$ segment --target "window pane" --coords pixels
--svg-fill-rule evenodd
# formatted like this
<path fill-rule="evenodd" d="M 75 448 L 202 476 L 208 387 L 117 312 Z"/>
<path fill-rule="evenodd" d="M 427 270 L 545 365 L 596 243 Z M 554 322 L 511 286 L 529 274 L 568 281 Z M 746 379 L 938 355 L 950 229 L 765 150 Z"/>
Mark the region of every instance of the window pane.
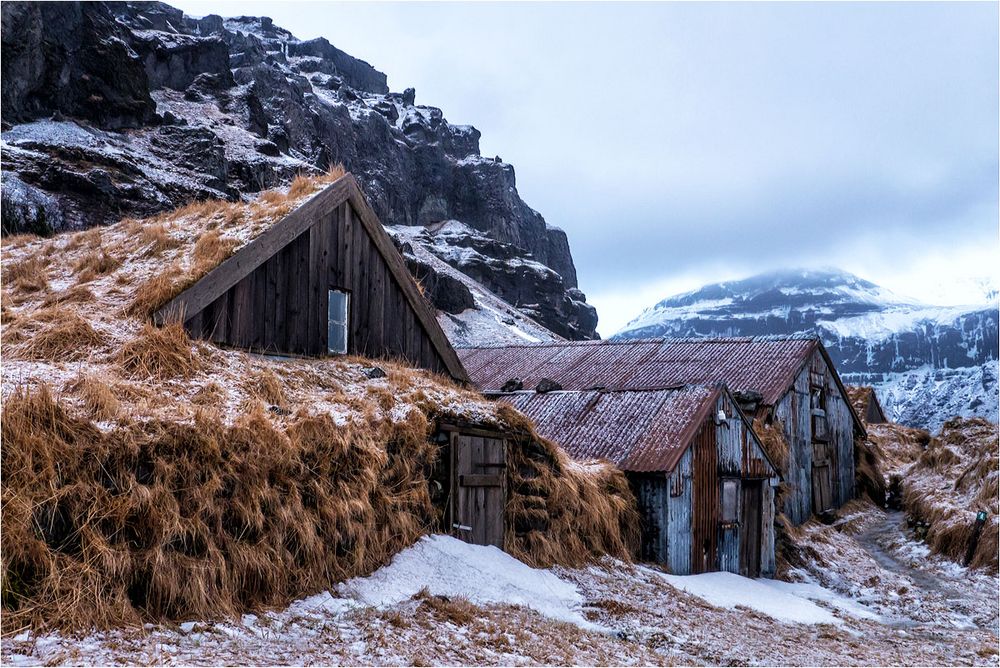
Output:
<path fill-rule="evenodd" d="M 346 331 L 346 326 L 334 323 L 330 323 L 329 334 L 330 339 L 328 348 L 330 353 L 346 354 L 347 350 Z"/>
<path fill-rule="evenodd" d="M 328 353 L 345 354 L 347 350 L 348 317 L 349 309 L 349 293 L 337 290 L 328 290 Z"/>
<path fill-rule="evenodd" d="M 328 316 L 330 321 L 342 324 L 347 323 L 348 299 L 348 294 L 344 292 L 336 290 L 329 290 L 328 311 Z"/>
<path fill-rule="evenodd" d="M 727 479 L 729 480 L 723 480 L 722 487 L 722 522 L 735 522 L 737 519 L 737 504 L 738 480 Z"/>

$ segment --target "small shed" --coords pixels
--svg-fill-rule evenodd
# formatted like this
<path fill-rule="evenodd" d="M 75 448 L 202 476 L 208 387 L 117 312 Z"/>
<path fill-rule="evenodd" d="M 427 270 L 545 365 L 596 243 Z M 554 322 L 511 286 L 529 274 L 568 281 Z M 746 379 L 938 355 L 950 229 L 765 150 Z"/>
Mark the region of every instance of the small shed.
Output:
<path fill-rule="evenodd" d="M 854 409 L 832 361 L 819 338 L 802 336 L 769 337 L 729 337 L 559 342 L 459 349 L 459 354 L 474 384 L 484 392 L 497 391 L 513 379 L 530 389 L 543 380 L 553 380 L 566 390 L 646 390 L 688 384 L 725 383 L 740 403 L 744 413 L 766 426 L 781 423 L 780 437 L 787 445 L 787 456 L 782 464 L 781 477 L 790 484 L 782 509 L 793 524 L 801 524 L 814 515 L 840 507 L 855 496 L 855 438 L 866 438 L 866 428 Z"/>
<path fill-rule="evenodd" d="M 855 410 L 865 424 L 879 424 L 889 422 L 875 392 L 873 387 L 869 386 L 852 386 L 848 385 L 846 389 L 849 395 Z"/>
<path fill-rule="evenodd" d="M 434 309 L 420 293 L 403 260 L 362 193 L 352 174 L 346 174 L 279 220 L 160 309 L 153 317 L 159 323 L 179 319 L 192 337 L 263 353 L 310 356 L 352 354 L 375 358 L 403 359 L 416 367 L 444 373 L 461 382 L 469 381 L 462 365 L 438 323 Z"/>
<path fill-rule="evenodd" d="M 674 574 L 689 574 L 721 570 L 752 577 L 773 576 L 775 569 L 774 530 L 774 488 L 779 482 L 778 473 L 732 395 L 724 386 L 690 385 L 656 390 L 525 391 L 497 395 L 533 420 L 540 435 L 554 441 L 576 459 L 607 459 L 626 472 L 637 498 L 642 519 L 642 558 L 664 564 Z"/>

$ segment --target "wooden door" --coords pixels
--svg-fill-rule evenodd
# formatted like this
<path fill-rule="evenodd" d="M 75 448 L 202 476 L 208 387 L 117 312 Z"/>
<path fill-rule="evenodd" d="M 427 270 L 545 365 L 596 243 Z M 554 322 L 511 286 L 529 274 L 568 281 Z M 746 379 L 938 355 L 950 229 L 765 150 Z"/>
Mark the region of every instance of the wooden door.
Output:
<path fill-rule="evenodd" d="M 452 534 L 466 542 L 479 545 L 492 545 L 504 549 L 506 489 L 506 443 L 503 439 L 477 435 L 454 433 L 452 437 L 454 464 L 455 506 L 452 518 Z"/>
<path fill-rule="evenodd" d="M 828 443 L 813 442 L 812 490 L 813 512 L 817 514 L 833 508 L 833 487 L 831 459 L 829 455 L 830 448 Z"/>
<path fill-rule="evenodd" d="M 761 480 L 744 480 L 742 482 L 742 503 L 740 529 L 740 574 L 747 577 L 755 578 L 760 577 L 762 526 L 762 514 L 763 492 Z"/>

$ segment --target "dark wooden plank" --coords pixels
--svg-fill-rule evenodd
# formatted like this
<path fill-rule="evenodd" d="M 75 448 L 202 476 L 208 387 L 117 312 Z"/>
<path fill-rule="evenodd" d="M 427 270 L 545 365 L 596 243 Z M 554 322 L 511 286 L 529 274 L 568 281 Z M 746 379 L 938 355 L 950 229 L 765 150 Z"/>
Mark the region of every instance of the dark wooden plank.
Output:
<path fill-rule="evenodd" d="M 290 264 L 291 249 L 287 246 L 274 256 L 276 278 L 275 283 L 275 294 L 273 307 L 275 324 L 274 329 L 274 345 L 277 351 L 285 352 L 289 351 L 288 328 L 288 293 L 289 287 L 288 272 Z"/>
<path fill-rule="evenodd" d="M 254 317 L 253 308 L 253 276 L 247 276 L 234 286 L 231 294 L 233 318 L 232 320 L 233 334 L 230 338 L 233 345 L 244 347 L 248 347 L 252 340 L 252 330 Z"/>
<path fill-rule="evenodd" d="M 379 356 L 379 351 L 373 347 L 373 341 L 371 337 L 368 319 L 368 304 L 370 297 L 370 283 L 368 259 L 368 252 L 371 242 L 363 225 L 357 224 L 352 224 L 351 229 L 352 243 L 351 241 L 352 255 L 348 258 L 347 266 L 351 267 L 351 302 L 351 316 L 350 327 L 353 332 L 354 344 L 348 346 L 351 350 L 374 357 Z"/>
<path fill-rule="evenodd" d="M 462 474 L 459 478 L 459 482 L 460 486 L 469 487 L 501 487 L 503 483 L 503 474 Z"/>
<path fill-rule="evenodd" d="M 277 300 L 284 287 L 280 285 L 278 266 L 281 255 L 280 251 L 265 262 L 264 269 L 266 287 L 265 288 L 265 300 L 264 311 L 260 316 L 264 322 L 264 349 L 272 352 L 281 350 L 276 344 L 277 334 Z"/>
<path fill-rule="evenodd" d="M 202 311 L 187 319 L 184 324 L 184 327 L 190 337 L 195 338 L 203 338 L 202 313 Z"/>
<path fill-rule="evenodd" d="M 201 310 L 220 295 L 235 285 L 270 257 L 297 237 L 318 218 L 332 211 L 349 197 L 351 193 L 358 190 L 358 185 L 352 176 L 348 174 L 340 178 L 314 197 L 290 213 L 226 260 L 196 283 L 169 302 L 154 314 L 154 319 L 159 325 L 180 313 L 191 315 Z"/>
<path fill-rule="evenodd" d="M 320 314 L 320 310 L 326 311 L 327 295 L 325 284 L 325 264 L 324 260 L 325 252 L 323 233 L 324 225 L 323 220 L 317 220 L 304 234 L 308 236 L 308 309 L 305 320 L 307 344 L 307 351 L 315 354 L 326 353 L 325 342 L 326 338 L 325 331 L 321 333 L 319 328 L 326 323 L 326 316 Z"/>
<path fill-rule="evenodd" d="M 342 263 L 340 242 L 344 225 L 344 219 L 346 204 L 341 204 L 330 216 L 330 226 L 327 239 L 328 249 L 327 282 L 327 288 L 343 288 L 341 263 Z"/>
<path fill-rule="evenodd" d="M 231 319 L 229 308 L 229 292 L 226 292 L 213 302 L 212 309 L 214 322 L 211 340 L 218 342 L 228 342 L 230 328 L 229 325 Z"/>
<path fill-rule="evenodd" d="M 350 205 L 342 206 L 342 227 L 340 232 L 341 240 L 341 258 L 338 263 L 341 268 L 341 286 L 349 290 L 353 288 L 354 282 L 353 270 L 354 230 L 360 224 L 354 215 Z"/>
<path fill-rule="evenodd" d="M 400 318 L 398 313 L 386 312 L 385 303 L 385 295 L 388 270 L 375 245 L 371 242 L 367 249 L 367 258 L 370 274 L 368 294 L 367 315 L 368 336 L 371 341 L 384 341 L 386 330 L 399 326 Z"/>
<path fill-rule="evenodd" d="M 287 318 L 288 348 L 290 352 L 301 354 L 307 354 L 307 323 L 309 302 L 308 285 L 308 235 L 304 234 L 295 240 L 291 245 L 286 272 L 287 280 Z"/>
<path fill-rule="evenodd" d="M 250 325 L 251 331 L 250 348 L 259 351 L 264 350 L 266 341 L 265 328 L 265 316 L 267 301 L 267 275 L 264 264 L 249 275 L 253 280 L 253 296 L 251 321 Z"/>

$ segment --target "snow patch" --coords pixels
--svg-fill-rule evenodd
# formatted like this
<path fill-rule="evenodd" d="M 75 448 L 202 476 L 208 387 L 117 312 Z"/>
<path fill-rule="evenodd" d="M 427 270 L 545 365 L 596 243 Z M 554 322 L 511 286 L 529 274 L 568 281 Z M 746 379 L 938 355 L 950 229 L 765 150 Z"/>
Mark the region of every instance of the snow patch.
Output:
<path fill-rule="evenodd" d="M 583 617 L 581 609 L 585 599 L 573 584 L 563 581 L 550 571 L 531 568 L 495 547 L 473 545 L 445 535 L 427 536 L 394 557 L 391 563 L 368 577 L 351 579 L 337 587 L 337 593 L 371 606 L 390 606 L 407 600 L 425 588 L 433 595 L 465 598 L 475 604 L 507 604 L 528 607 L 550 618 L 571 623 L 592 630 L 598 628 Z"/>
<path fill-rule="evenodd" d="M 814 601 L 824 601 L 853 616 L 871 619 L 878 617 L 859 604 L 817 585 L 804 583 L 789 583 L 763 579 L 755 580 L 727 572 L 717 572 L 686 576 L 676 576 L 654 571 L 673 586 L 696 596 L 715 606 L 723 608 L 747 607 L 767 615 L 777 620 L 790 623 L 842 625 L 842 621 L 828 610 L 817 605 Z"/>

